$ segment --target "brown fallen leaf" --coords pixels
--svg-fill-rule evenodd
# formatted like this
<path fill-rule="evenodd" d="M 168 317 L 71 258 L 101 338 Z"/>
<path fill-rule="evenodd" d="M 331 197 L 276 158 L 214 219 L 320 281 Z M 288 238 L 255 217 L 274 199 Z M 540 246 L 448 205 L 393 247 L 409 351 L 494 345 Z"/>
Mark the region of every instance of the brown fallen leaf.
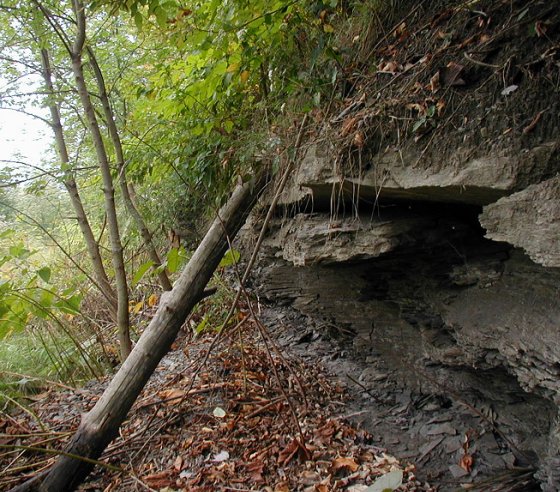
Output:
<path fill-rule="evenodd" d="M 337 424 L 333 420 L 329 420 L 326 424 L 319 428 L 315 430 L 314 435 L 315 441 L 321 444 L 328 444 L 332 439 L 334 435 L 338 428 Z"/>
<path fill-rule="evenodd" d="M 163 400 L 169 400 L 181 398 L 187 393 L 183 390 L 176 388 L 171 389 L 159 391 L 157 394 Z"/>
<path fill-rule="evenodd" d="M 396 38 L 400 38 L 405 37 L 408 35 L 407 30 L 407 26 L 406 22 L 403 21 L 394 31 L 394 35 Z"/>
<path fill-rule="evenodd" d="M 348 457 L 340 457 L 334 459 L 331 464 L 331 468 L 333 472 L 335 472 L 341 469 L 347 469 L 351 472 L 355 472 L 359 468 L 359 464 L 352 458 Z"/>
<path fill-rule="evenodd" d="M 281 450 L 278 456 L 278 463 L 282 466 L 286 466 L 293 458 L 297 453 L 299 448 L 299 444 L 297 440 L 293 439 L 285 448 Z"/>
<path fill-rule="evenodd" d="M 274 492 L 290 492 L 289 486 L 287 482 L 283 481 L 278 483 L 277 483 L 274 488 Z"/>
<path fill-rule="evenodd" d="M 440 71 L 438 71 L 431 77 L 429 85 L 429 89 L 433 92 L 435 92 L 440 89 L 441 86 L 440 81 Z"/>
<path fill-rule="evenodd" d="M 299 484 L 307 486 L 316 484 L 320 479 L 321 478 L 320 474 L 316 471 L 312 470 L 303 470 L 300 474 L 298 478 L 298 480 Z"/>
<path fill-rule="evenodd" d="M 354 136 L 353 141 L 353 145 L 361 149 L 364 147 L 365 141 L 365 137 L 363 132 L 362 131 L 358 131 Z"/>
<path fill-rule="evenodd" d="M 340 137 L 344 137 L 350 134 L 355 128 L 358 122 L 359 118 L 357 116 L 346 118 L 342 125 L 340 133 Z"/>
<path fill-rule="evenodd" d="M 426 113 L 427 108 L 425 104 L 417 103 L 410 103 L 405 106 L 406 108 L 411 110 L 416 111 L 421 115 L 427 114 Z"/>
<path fill-rule="evenodd" d="M 436 108 L 438 117 L 441 117 L 443 114 L 445 110 L 446 104 L 444 100 L 440 98 L 436 104 Z"/>
<path fill-rule="evenodd" d="M 536 21 L 534 27 L 536 33 L 539 38 L 544 37 L 545 37 L 547 32 L 547 28 L 546 24 L 542 21 Z"/>
<path fill-rule="evenodd" d="M 162 488 L 174 485 L 175 480 L 171 478 L 169 470 L 166 471 L 155 473 L 142 477 L 142 480 L 147 483 L 150 487 L 155 488 Z"/>
<path fill-rule="evenodd" d="M 459 466 L 463 469 L 469 473 L 472 471 L 472 467 L 474 462 L 472 455 L 468 454 L 464 454 L 461 458 L 459 462 Z"/>
<path fill-rule="evenodd" d="M 413 85 L 413 89 L 412 93 L 414 94 L 418 94 L 422 92 L 424 88 L 423 84 L 421 82 L 417 81 L 415 81 L 415 82 Z"/>
<path fill-rule="evenodd" d="M 462 86 L 467 85 L 465 81 L 461 76 L 464 70 L 464 66 L 454 62 L 449 62 L 446 66 L 439 71 L 440 75 L 440 80 L 443 86 Z"/>
<path fill-rule="evenodd" d="M 332 490 L 331 477 L 330 475 L 325 478 L 319 483 L 315 485 L 315 492 L 328 492 Z"/>
<path fill-rule="evenodd" d="M 263 474 L 265 465 L 263 461 L 259 460 L 255 460 L 250 463 L 246 465 L 246 469 L 249 475 L 251 481 L 256 484 L 264 482 Z"/>
<path fill-rule="evenodd" d="M 388 61 L 390 62 L 382 63 L 380 66 L 378 72 L 383 73 L 387 73 L 394 74 L 400 71 L 400 67 L 398 63 L 394 61 Z"/>

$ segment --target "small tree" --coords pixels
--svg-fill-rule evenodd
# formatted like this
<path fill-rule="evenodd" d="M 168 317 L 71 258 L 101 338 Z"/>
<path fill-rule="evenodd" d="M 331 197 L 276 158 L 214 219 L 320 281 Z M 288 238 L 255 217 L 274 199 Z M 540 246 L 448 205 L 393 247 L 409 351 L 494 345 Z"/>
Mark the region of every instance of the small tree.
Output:
<path fill-rule="evenodd" d="M 62 182 L 69 195 L 90 259 L 98 288 L 107 302 L 112 312 L 116 315 L 117 299 L 106 272 L 99 249 L 99 245 L 93 233 L 80 196 L 70 161 L 59 110 L 52 80 L 52 73 L 49 54 L 47 48 L 41 48 L 41 57 L 42 75 L 48 95 L 47 103 L 51 114 L 51 125 L 55 138 L 56 145 L 63 177 Z"/>

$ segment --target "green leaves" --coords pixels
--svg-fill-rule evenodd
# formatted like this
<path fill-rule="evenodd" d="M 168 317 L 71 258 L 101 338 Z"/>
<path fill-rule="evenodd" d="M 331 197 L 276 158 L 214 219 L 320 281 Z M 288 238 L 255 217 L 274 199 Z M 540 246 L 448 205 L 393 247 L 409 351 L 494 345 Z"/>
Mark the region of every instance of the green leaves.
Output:
<path fill-rule="evenodd" d="M 60 315 L 66 315 L 74 316 L 79 314 L 82 297 L 80 293 L 73 291 L 64 295 L 40 287 L 24 288 L 10 282 L 5 282 L 0 285 L 0 338 L 25 329 L 27 325 L 37 319 L 54 321 L 60 323 Z"/>
<path fill-rule="evenodd" d="M 25 329 L 27 325 L 37 320 L 48 320 L 58 322 L 61 315 L 79 315 L 82 296 L 74 287 L 69 287 L 60 292 L 55 287 L 50 285 L 52 280 L 52 270 L 50 266 L 36 267 L 39 260 L 35 251 L 30 250 L 18 237 L 14 230 L 9 229 L 0 233 L 0 338 Z"/>
<path fill-rule="evenodd" d="M 154 264 L 153 260 L 148 260 L 140 266 L 134 274 L 133 278 L 131 282 L 131 286 L 133 287 L 139 283 L 140 281 L 149 270 Z"/>
<path fill-rule="evenodd" d="M 223 268 L 231 266 L 237 264 L 240 258 L 240 254 L 239 251 L 235 250 L 228 250 L 225 254 L 221 261 L 220 260 L 219 267 Z"/>
<path fill-rule="evenodd" d="M 308 111 L 321 104 L 337 82 L 337 67 L 341 56 L 332 45 L 333 34 L 326 27 L 337 13 L 338 1 L 299 2 L 292 0 L 257 0 L 250 2 L 231 0 L 202 0 L 194 5 L 160 0 L 100 0 L 102 5 L 115 5 L 125 10 L 141 32 L 132 34 L 142 40 L 130 61 L 122 84 L 113 92 L 122 96 L 129 111 L 125 118 L 130 131 L 124 139 L 128 177 L 138 182 L 145 180 L 152 186 L 169 186 L 165 198 L 176 198 L 176 210 L 162 205 L 156 216 L 163 222 L 195 214 L 198 218 L 202 211 L 219 202 L 235 176 L 250 173 L 256 154 L 265 155 L 269 137 L 262 126 L 254 128 L 250 138 L 241 139 L 252 125 L 279 112 L 287 95 L 298 93 L 298 111 Z M 167 264 L 174 267 L 174 257 Z"/>
<path fill-rule="evenodd" d="M 37 275 L 46 283 L 49 283 L 51 276 L 51 271 L 50 267 L 44 267 L 37 271 Z"/>
<path fill-rule="evenodd" d="M 426 109 L 424 114 L 415 122 L 412 128 L 412 133 L 418 133 L 427 129 L 430 129 L 436 126 L 435 120 L 436 112 L 436 105 L 429 105 Z"/>
<path fill-rule="evenodd" d="M 33 253 L 24 246 L 23 242 L 21 242 L 17 244 L 9 247 L 9 256 L 10 256 L 17 259 L 24 260 L 30 257 Z"/>
<path fill-rule="evenodd" d="M 171 248 L 168 253 L 167 256 L 167 267 L 170 273 L 174 273 L 177 272 L 180 263 L 179 248 Z"/>
<path fill-rule="evenodd" d="M 168 252 L 165 260 L 162 265 L 158 266 L 157 268 L 153 268 L 155 264 L 153 260 L 149 260 L 140 265 L 134 273 L 131 283 L 132 287 L 136 286 L 148 273 L 155 274 L 165 269 L 172 274 L 177 272 L 187 259 L 187 251 L 182 247 L 177 248 L 171 248 Z"/>
<path fill-rule="evenodd" d="M 202 333 L 206 327 L 208 323 L 209 319 L 207 315 L 204 315 L 202 319 L 197 325 L 194 329 L 195 334 L 198 335 Z"/>
<path fill-rule="evenodd" d="M 98 9 L 103 6 L 109 5 L 130 12 L 138 29 L 142 29 L 145 21 L 153 17 L 160 28 L 166 28 L 168 23 L 177 16 L 179 9 L 179 3 L 171 0 L 95 0 L 92 5 L 94 9 Z"/>

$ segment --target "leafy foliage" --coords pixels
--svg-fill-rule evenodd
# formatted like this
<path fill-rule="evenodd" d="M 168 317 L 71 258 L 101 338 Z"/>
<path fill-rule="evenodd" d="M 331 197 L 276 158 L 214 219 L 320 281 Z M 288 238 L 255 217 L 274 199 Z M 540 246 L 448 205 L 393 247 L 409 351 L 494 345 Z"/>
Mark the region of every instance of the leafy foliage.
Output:
<path fill-rule="evenodd" d="M 32 259 L 36 252 L 28 249 L 13 229 L 6 229 L 0 235 L 0 337 L 4 337 L 9 333 L 22 330 L 35 320 L 57 319 L 58 316 L 68 315 L 73 316 L 79 313 L 81 296 L 72 286 L 59 293 L 51 283 L 51 276 L 52 272 L 50 267 L 37 265 Z"/>
<path fill-rule="evenodd" d="M 272 116 L 281 112 L 286 96 L 292 95 L 302 100 L 297 110 L 308 110 L 321 101 L 321 94 L 331 87 L 337 75 L 338 55 L 332 46 L 333 30 L 330 18 L 336 14 L 336 2 L 296 2 L 289 0 L 263 0 L 252 2 L 205 0 L 190 8 L 168 1 L 106 1 L 97 3 L 127 10 L 140 30 L 137 34 L 142 53 L 130 67 L 136 76 L 130 74 L 123 80 L 121 94 L 128 94 L 126 130 L 130 130 L 125 151 L 130 173 L 137 181 L 150 181 L 152 191 L 155 185 L 165 193 L 165 208 L 159 209 L 157 215 L 174 221 L 180 216 L 200 216 L 204 208 L 216 208 L 235 175 L 250 173 L 255 160 L 270 153 L 273 136 L 265 129 Z"/>
<path fill-rule="evenodd" d="M 87 5 L 88 32 L 86 39 L 102 69 L 122 139 L 128 176 L 134 183 L 134 195 L 153 231 L 180 226 L 185 245 L 193 245 L 205 220 L 203 213 L 217 209 L 236 176 L 250 177 L 255 160 L 274 157 L 279 138 L 269 126 L 274 117 L 284 118 L 286 96 L 292 96 L 298 111 L 309 111 L 330 91 L 339 71 L 339 55 L 333 45 L 333 18 L 340 12 L 336 1 L 258 0 L 254 2 L 203 0 L 189 7 L 171 0 L 96 0 Z M 70 175 L 75 179 L 102 253 L 108 255 L 106 217 L 102 210 L 101 179 L 96 173 L 96 160 L 91 136 L 87 133 L 72 79 L 67 49 L 76 33 L 71 3 L 46 0 L 40 4 L 52 18 L 47 23 L 36 6 L 20 0 L 7 0 L 8 9 L 0 13 L 6 21 L 0 36 L 3 54 L 11 55 L 0 59 L 4 75 L 15 85 L 2 94 L 1 105 L 25 109 L 16 97 L 19 79 L 41 72 L 39 49 L 48 49 L 52 63 L 54 92 L 46 95 L 33 84 L 33 105 L 46 107 L 55 100 L 59 108 L 70 160 L 40 169 L 27 188 L 27 210 L 46 229 L 66 238 L 63 242 L 81 269 L 83 244 L 75 219 L 61 220 L 61 210 L 52 207 L 47 196 L 56 196 Z M 2 246 L 0 317 L 0 336 L 45 321 L 56 323 L 59 318 L 78 313 L 81 298 L 74 283 L 70 287 L 55 262 L 41 262 L 40 254 L 11 236 L 11 248 Z M 121 207 L 119 226 L 127 242 L 128 271 L 136 288 L 147 274 L 156 275 L 153 260 L 146 261 L 139 235 Z M 170 247 L 160 239 L 164 267 L 172 274 L 178 271 L 189 255 L 184 248 Z M 84 58 L 85 77 L 90 88 L 95 86 L 86 54 Z M 108 145 L 114 178 L 118 177 L 117 157 Z M 226 263 L 238 261 L 237 251 L 223 259 Z M 99 118 L 104 137 L 109 142 L 106 122 Z M 17 216 L 4 214 L 13 223 Z M 10 192 L 5 200 L 17 195 Z"/>

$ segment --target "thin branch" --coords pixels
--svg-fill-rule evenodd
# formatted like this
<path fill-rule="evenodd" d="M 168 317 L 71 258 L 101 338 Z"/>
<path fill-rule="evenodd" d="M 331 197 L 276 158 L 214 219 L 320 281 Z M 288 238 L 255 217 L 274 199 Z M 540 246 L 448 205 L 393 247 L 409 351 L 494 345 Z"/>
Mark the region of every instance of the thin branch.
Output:
<path fill-rule="evenodd" d="M 27 178 L 23 178 L 15 181 L 11 181 L 7 183 L 0 184 L 0 189 L 5 188 L 9 188 L 13 187 L 32 181 L 39 179 L 45 176 L 46 175 L 50 175 L 50 173 L 45 172 L 45 173 L 33 176 Z"/>
<path fill-rule="evenodd" d="M 64 389 L 75 391 L 76 389 L 75 387 L 69 386 L 65 384 L 44 378 L 45 377 L 28 375 L 10 371 L 2 370 L 1 373 L 7 375 L 33 380 L 42 381 L 50 385 L 54 385 L 60 387 Z M 61 435 L 69 435 L 70 433 L 65 432 Z M 38 434 L 33 434 L 36 436 Z M 25 437 L 24 435 L 20 437 Z"/>
<path fill-rule="evenodd" d="M 31 0 L 39 9 L 43 14 L 48 23 L 50 24 L 55 33 L 62 43 L 67 52 L 72 56 L 72 51 L 69 39 L 68 38 L 65 33 L 65 31 L 56 20 L 53 15 L 42 3 L 37 0 Z"/>
<path fill-rule="evenodd" d="M 96 465 L 109 470 L 121 473 L 128 474 L 128 473 L 125 469 L 97 460 L 66 452 L 58 450 L 47 448 L 40 448 L 31 446 L 13 445 L 8 445 L 0 444 L 0 449 L 18 449 L 49 454 L 60 456 L 65 456 L 82 461 Z"/>
<path fill-rule="evenodd" d="M 28 63 L 20 59 L 16 59 L 9 57 L 1 55 L 0 56 L 0 60 L 16 65 L 20 65 L 25 67 L 34 72 L 39 73 L 40 73 L 40 68 L 38 65 L 34 65 L 30 63 Z"/>
<path fill-rule="evenodd" d="M 52 123 L 47 119 L 35 114 L 22 109 L 17 108 L 5 107 L 0 107 L 0 110 L 5 110 L 12 111 L 26 115 L 39 120 L 46 124 L 50 127 L 52 128 Z"/>
<path fill-rule="evenodd" d="M 265 12 L 239 25 L 234 25 L 229 29 L 225 29 L 226 33 L 228 31 L 233 32 L 238 31 L 243 29 L 254 22 L 266 17 L 266 16 L 273 15 L 298 3 L 301 0 L 293 0 L 293 1 L 276 9 L 271 11 Z"/>
<path fill-rule="evenodd" d="M 142 144 L 157 154 L 160 158 L 164 158 L 163 157 L 162 153 L 156 148 L 144 139 L 146 135 L 158 126 L 160 126 L 160 123 L 156 123 L 144 132 L 144 135 L 140 136 L 135 133 L 129 129 L 125 129 L 126 132 L 133 137 L 138 141 L 136 148 Z M 190 186 L 174 164 L 171 160 L 168 164 L 175 173 L 179 179 L 184 185 L 188 190 L 189 186 Z"/>
<path fill-rule="evenodd" d="M 0 94 L 1 99 L 16 98 L 23 98 L 23 97 L 27 98 L 31 96 L 49 96 L 52 94 L 47 91 L 38 90 L 40 91 L 27 92 L 15 93 L 8 93 Z M 67 90 L 65 91 L 57 91 L 53 94 L 58 94 L 62 95 L 67 94 L 71 94 L 76 91 Z M 5 109 L 7 108 L 2 108 Z"/>
<path fill-rule="evenodd" d="M 39 166 L 37 166 L 27 162 L 15 160 L 4 159 L 0 159 L 0 162 L 6 163 L 11 164 L 9 163 L 17 164 L 17 165 L 29 167 L 38 171 L 53 178 L 53 179 L 57 179 L 57 174 L 53 171 L 48 170 L 43 168 Z"/>
<path fill-rule="evenodd" d="M 71 53 L 74 55 L 82 53 L 84 46 L 85 42 L 86 30 L 85 7 L 81 0 L 72 0 L 72 6 L 74 13 L 76 17 L 77 27 L 77 34 L 73 44 Z"/>

